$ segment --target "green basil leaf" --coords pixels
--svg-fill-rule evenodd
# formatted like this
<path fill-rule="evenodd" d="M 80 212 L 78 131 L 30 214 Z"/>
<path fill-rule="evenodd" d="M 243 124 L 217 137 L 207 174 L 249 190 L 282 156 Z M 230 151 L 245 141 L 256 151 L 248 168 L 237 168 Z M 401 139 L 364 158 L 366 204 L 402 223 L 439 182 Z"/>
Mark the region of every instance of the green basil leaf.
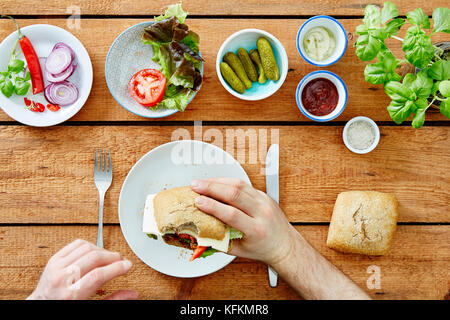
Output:
<path fill-rule="evenodd" d="M 439 89 L 440 81 L 435 81 L 433 84 L 433 86 L 431 92 L 432 95 L 436 95 L 436 94 Z"/>
<path fill-rule="evenodd" d="M 387 73 L 384 66 L 381 62 L 375 62 L 377 63 L 368 64 L 365 68 L 364 72 L 365 80 L 366 81 L 373 84 L 384 84 L 387 80 Z"/>
<path fill-rule="evenodd" d="M 405 20 L 401 18 L 397 18 L 397 19 L 392 20 L 386 25 L 385 30 L 389 38 L 390 37 L 393 35 L 396 35 L 400 29 L 406 22 Z"/>
<path fill-rule="evenodd" d="M 387 74 L 387 81 L 385 82 L 392 81 L 401 81 L 402 77 L 402 76 L 395 72 L 392 72 Z"/>
<path fill-rule="evenodd" d="M 0 84 L 0 90 L 7 98 L 11 97 L 14 92 L 14 86 L 11 80 L 6 80 Z"/>
<path fill-rule="evenodd" d="M 390 116 L 395 123 L 400 124 L 407 119 L 408 119 L 414 110 L 414 102 L 410 101 L 405 102 L 407 103 L 396 101 L 391 101 L 390 105 L 387 107 L 388 113 L 389 111 Z"/>
<path fill-rule="evenodd" d="M 435 53 L 435 49 L 430 38 L 425 35 L 424 36 L 420 36 L 416 38 L 415 44 L 412 46 L 404 47 L 403 49 L 405 53 L 405 58 L 413 65 L 419 68 L 423 68 L 427 67 L 433 57 Z"/>
<path fill-rule="evenodd" d="M 414 74 L 410 73 L 407 73 L 403 79 L 402 83 L 409 88 L 412 89 L 413 84 L 416 78 Z"/>
<path fill-rule="evenodd" d="M 433 13 L 432 17 L 433 21 L 433 33 L 436 32 L 441 32 L 450 33 L 450 9 L 448 8 L 436 8 Z"/>
<path fill-rule="evenodd" d="M 14 90 L 17 95 L 21 95 L 22 96 L 27 94 L 29 90 L 30 87 L 30 83 L 27 81 L 17 81 L 17 79 L 16 78 L 15 86 L 15 90 Z"/>
<path fill-rule="evenodd" d="M 365 80 L 373 84 L 383 84 L 389 81 L 399 81 L 402 77 L 395 72 L 398 62 L 389 50 L 385 50 L 378 53 L 377 57 L 379 61 L 375 63 L 367 65 L 364 71 Z"/>
<path fill-rule="evenodd" d="M 369 33 L 368 35 L 363 35 L 359 36 L 355 44 L 356 48 L 356 54 L 360 60 L 365 61 L 369 61 L 373 60 L 381 49 L 384 44 L 380 40 L 373 36 Z"/>
<path fill-rule="evenodd" d="M 8 78 L 3 72 L 1 73 L 0 74 L 0 83 L 1 83 L 8 79 Z"/>
<path fill-rule="evenodd" d="M 385 51 L 379 52 L 377 56 L 379 60 L 384 66 L 386 70 L 386 71 L 390 73 L 395 71 L 398 65 L 398 64 L 397 60 L 389 50 L 387 50 Z"/>
<path fill-rule="evenodd" d="M 24 62 L 24 61 L 18 59 L 14 59 L 10 61 L 8 65 L 8 71 L 15 73 L 19 73 L 19 72 L 23 71 L 25 63 Z"/>
<path fill-rule="evenodd" d="M 366 26 L 370 28 L 377 27 L 379 27 L 381 23 L 381 15 L 380 11 L 378 7 L 374 5 L 367 5 L 364 12 L 365 14 L 363 21 Z"/>
<path fill-rule="evenodd" d="M 383 7 L 381 11 L 381 23 L 385 24 L 387 21 L 398 16 L 400 14 L 399 13 L 396 6 L 392 2 L 386 1 L 388 2 L 385 2 Z"/>
<path fill-rule="evenodd" d="M 450 97 L 450 80 L 447 80 L 440 82 L 438 87 L 441 94 L 443 96 L 447 98 Z"/>
<path fill-rule="evenodd" d="M 416 25 L 420 27 L 423 26 L 423 28 L 428 29 L 430 28 L 430 22 L 428 16 L 424 13 L 422 9 L 418 8 L 416 8 L 416 9 L 406 14 L 408 20 L 411 24 Z"/>
<path fill-rule="evenodd" d="M 368 34 L 368 29 L 366 25 L 362 24 L 363 25 L 358 25 L 355 30 L 356 34 L 360 35 L 367 34 Z"/>
<path fill-rule="evenodd" d="M 412 85 L 412 89 L 419 98 L 427 98 L 430 96 L 433 85 L 433 79 L 429 78 L 427 72 L 427 70 L 421 70 L 416 76 L 416 78 Z"/>
<path fill-rule="evenodd" d="M 415 101 L 417 97 L 416 96 L 412 90 L 405 85 L 399 82 L 395 81 L 391 81 L 386 84 L 384 88 L 386 93 L 392 100 L 400 102 L 405 102 L 409 100 L 414 101 Z"/>
<path fill-rule="evenodd" d="M 440 60 L 436 62 L 428 69 L 428 76 L 432 78 L 433 79 L 441 81 L 450 79 L 450 61 L 444 60 Z"/>
<path fill-rule="evenodd" d="M 422 127 L 425 121 L 425 113 L 427 109 L 428 105 L 428 104 L 426 99 L 420 99 L 415 102 L 416 109 L 414 117 L 413 116 L 412 126 L 417 129 Z"/>
<path fill-rule="evenodd" d="M 440 106 L 440 112 L 445 116 L 450 119 L 450 98 L 448 98 L 443 101 L 441 101 Z"/>
<path fill-rule="evenodd" d="M 26 75 L 24 79 L 26 81 L 31 80 L 31 75 L 29 71 L 26 73 Z"/>

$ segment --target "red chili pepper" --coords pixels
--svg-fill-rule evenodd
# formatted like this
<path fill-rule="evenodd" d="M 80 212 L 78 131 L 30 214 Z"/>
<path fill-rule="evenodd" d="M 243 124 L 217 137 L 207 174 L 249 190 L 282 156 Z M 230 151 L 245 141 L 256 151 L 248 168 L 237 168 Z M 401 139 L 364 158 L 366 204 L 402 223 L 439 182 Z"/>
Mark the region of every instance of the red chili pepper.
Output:
<path fill-rule="evenodd" d="M 45 106 L 41 103 L 36 103 L 35 105 L 37 106 L 38 110 L 38 112 L 44 112 L 45 110 Z"/>
<path fill-rule="evenodd" d="M 29 110 L 35 112 L 39 112 L 39 108 L 38 107 L 34 101 L 31 101 L 31 108 L 30 106 Z"/>
<path fill-rule="evenodd" d="M 55 112 L 56 111 L 60 110 L 60 106 L 52 104 L 47 104 L 47 108 L 50 110 Z"/>
<path fill-rule="evenodd" d="M 24 101 L 26 106 L 29 107 L 31 105 L 32 101 L 25 97 L 24 96 Z"/>
<path fill-rule="evenodd" d="M 44 81 L 39 59 L 30 41 L 26 36 L 21 33 L 20 28 L 16 20 L 9 16 L 3 16 L 13 20 L 16 25 L 18 33 L 20 46 L 27 62 L 28 68 L 30 72 L 32 85 L 33 89 L 33 95 L 44 91 Z"/>

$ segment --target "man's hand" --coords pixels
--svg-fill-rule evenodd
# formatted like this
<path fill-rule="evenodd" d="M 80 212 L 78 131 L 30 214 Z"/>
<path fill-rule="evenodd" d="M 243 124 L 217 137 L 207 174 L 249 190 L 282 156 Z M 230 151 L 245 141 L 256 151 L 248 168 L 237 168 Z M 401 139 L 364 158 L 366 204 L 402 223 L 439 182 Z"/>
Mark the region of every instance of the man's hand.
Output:
<path fill-rule="evenodd" d="M 234 242 L 230 254 L 262 261 L 270 265 L 274 265 L 279 263 L 290 254 L 293 249 L 292 237 L 298 236 L 297 232 L 290 224 L 278 204 L 267 195 L 238 179 L 232 178 L 212 178 L 214 179 L 197 180 L 193 181 L 191 186 L 194 191 L 203 195 L 196 199 L 196 204 L 199 209 L 214 216 L 220 220 L 244 233 L 244 239 Z"/>
<path fill-rule="evenodd" d="M 87 299 L 96 293 L 99 288 L 107 282 L 128 272 L 132 266 L 131 262 L 122 258 L 118 252 L 111 252 L 96 246 L 86 241 L 77 239 L 63 248 L 52 257 L 51 257 L 46 266 L 35 290 L 27 299 L 70 300 L 80 300 Z M 138 296 L 135 291 L 127 290 L 121 290 L 110 295 L 105 299 L 136 299 Z"/>
<path fill-rule="evenodd" d="M 310 245 L 290 224 L 277 203 L 264 193 L 253 188 L 239 179 L 225 178 L 214 178 L 216 179 L 194 180 L 191 185 L 193 190 L 202 195 L 196 199 L 196 204 L 199 209 L 214 216 L 225 223 L 241 231 L 245 234 L 243 239 L 234 243 L 230 254 L 262 261 L 274 267 L 281 277 L 302 296 L 307 299 L 369 299 L 370 297 Z"/>

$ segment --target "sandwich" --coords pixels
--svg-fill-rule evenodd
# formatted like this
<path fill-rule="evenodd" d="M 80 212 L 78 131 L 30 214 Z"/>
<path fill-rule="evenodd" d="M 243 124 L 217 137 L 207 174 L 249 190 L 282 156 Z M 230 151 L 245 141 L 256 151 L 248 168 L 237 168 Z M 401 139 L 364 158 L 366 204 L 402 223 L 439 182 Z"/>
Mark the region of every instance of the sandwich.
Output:
<path fill-rule="evenodd" d="M 192 261 L 200 257 L 204 258 L 213 254 L 218 251 L 226 253 L 231 250 L 232 242 L 234 240 L 242 238 L 243 234 L 239 231 L 225 224 L 216 218 L 199 210 L 195 204 L 195 199 L 200 195 L 192 190 L 189 186 L 185 186 L 171 189 L 164 190 L 156 194 L 148 194 L 144 208 L 143 227 L 143 232 L 153 239 L 162 238 L 164 242 L 170 245 L 181 247 L 194 250 L 190 260 Z"/>

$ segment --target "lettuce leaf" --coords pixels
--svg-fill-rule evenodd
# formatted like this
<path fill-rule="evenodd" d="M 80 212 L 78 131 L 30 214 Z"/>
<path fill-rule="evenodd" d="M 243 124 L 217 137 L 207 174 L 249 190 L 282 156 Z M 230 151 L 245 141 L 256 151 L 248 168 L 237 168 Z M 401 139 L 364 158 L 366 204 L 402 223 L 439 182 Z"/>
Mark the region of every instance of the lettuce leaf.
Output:
<path fill-rule="evenodd" d="M 182 8 L 182 4 L 181 2 L 173 5 L 169 5 L 164 15 L 162 15 L 155 17 L 154 18 L 155 21 L 161 21 L 167 19 L 171 17 L 176 17 L 183 24 L 186 18 L 189 13 L 183 10 Z"/>
<path fill-rule="evenodd" d="M 199 53 L 199 36 L 188 28 L 184 23 L 188 13 L 182 10 L 181 3 L 169 6 L 164 15 L 155 17 L 155 22 L 144 29 L 144 33 L 142 37 L 142 42 L 153 47 L 153 56 L 152 60 L 160 65 L 160 70 L 166 78 L 166 92 L 162 101 L 151 109 L 156 109 L 162 107 L 184 111 L 193 94 L 201 88 L 202 80 L 201 69 L 203 60 Z"/>
<path fill-rule="evenodd" d="M 240 231 L 234 228 L 230 227 L 230 240 L 237 239 L 241 239 L 243 237 L 243 233 Z"/>
<path fill-rule="evenodd" d="M 177 86 L 172 84 L 167 86 L 165 96 L 162 101 L 151 109 L 156 109 L 161 107 L 171 109 L 176 109 L 180 111 L 184 111 L 188 104 L 195 91 L 190 89 Z"/>
<path fill-rule="evenodd" d="M 205 258 L 215 253 L 216 251 L 217 253 L 217 250 L 212 248 L 213 247 L 208 247 L 202 254 L 199 258 Z"/>

